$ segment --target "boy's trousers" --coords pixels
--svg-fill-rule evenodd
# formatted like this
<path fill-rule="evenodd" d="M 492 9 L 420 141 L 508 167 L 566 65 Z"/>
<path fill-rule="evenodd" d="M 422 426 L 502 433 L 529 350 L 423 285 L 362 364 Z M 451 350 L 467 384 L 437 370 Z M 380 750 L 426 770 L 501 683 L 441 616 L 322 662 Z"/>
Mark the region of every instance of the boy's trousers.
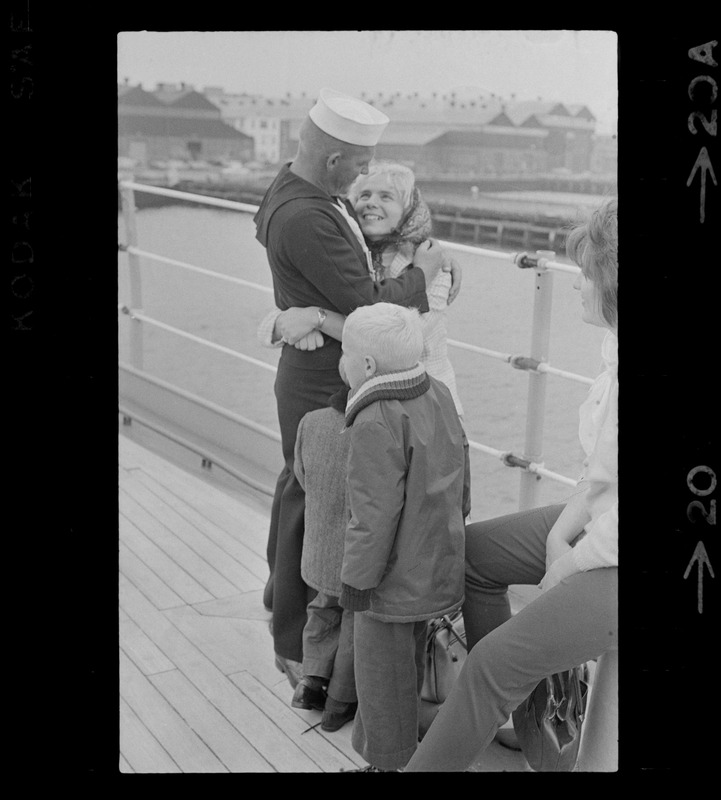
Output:
<path fill-rule="evenodd" d="M 352 733 L 352 746 L 372 766 L 386 770 L 395 770 L 404 767 L 418 746 L 420 692 L 423 684 L 427 621 L 400 623 L 378 621 L 361 612 L 355 614 L 354 623 L 355 675 L 358 706 Z"/>
<path fill-rule="evenodd" d="M 354 612 L 342 608 L 338 603 L 338 598 L 319 591 L 317 595 L 308 605 L 308 618 L 303 633 L 303 674 L 329 679 L 327 692 L 329 697 L 342 703 L 354 703 L 357 699 L 354 674 L 354 660 L 353 635 Z"/>

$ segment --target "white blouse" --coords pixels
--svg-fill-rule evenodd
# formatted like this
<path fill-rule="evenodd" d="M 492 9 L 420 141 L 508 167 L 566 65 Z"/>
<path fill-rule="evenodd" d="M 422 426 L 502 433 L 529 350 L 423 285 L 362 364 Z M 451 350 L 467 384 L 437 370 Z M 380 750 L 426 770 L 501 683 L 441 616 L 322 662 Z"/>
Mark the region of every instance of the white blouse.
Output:
<path fill-rule="evenodd" d="M 579 437 L 586 456 L 583 465 L 582 479 L 586 484 L 586 507 L 591 520 L 585 525 L 586 534 L 573 549 L 573 557 L 579 571 L 618 565 L 618 339 L 610 329 L 606 334 L 602 346 L 603 369 L 596 379 L 579 411 Z"/>

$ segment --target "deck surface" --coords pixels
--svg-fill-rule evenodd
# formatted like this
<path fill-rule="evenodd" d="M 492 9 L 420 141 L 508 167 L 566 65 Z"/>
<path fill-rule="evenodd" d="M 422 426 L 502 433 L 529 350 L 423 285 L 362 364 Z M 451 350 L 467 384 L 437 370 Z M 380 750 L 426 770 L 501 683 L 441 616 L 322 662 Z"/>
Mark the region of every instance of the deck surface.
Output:
<path fill-rule="evenodd" d="M 120 771 L 127 773 L 182 773 L 247 772 L 258 773 L 337 772 L 367 765 L 350 745 L 351 723 L 335 733 L 325 733 L 318 727 L 320 712 L 293 709 L 290 705 L 292 690 L 286 678 L 274 667 L 273 644 L 268 628 L 271 615 L 262 606 L 262 591 L 269 571 L 264 557 L 269 517 L 254 504 L 214 486 L 120 434 L 119 441 L 119 569 Z M 472 771 L 529 771 L 521 754 L 493 743 Z"/>

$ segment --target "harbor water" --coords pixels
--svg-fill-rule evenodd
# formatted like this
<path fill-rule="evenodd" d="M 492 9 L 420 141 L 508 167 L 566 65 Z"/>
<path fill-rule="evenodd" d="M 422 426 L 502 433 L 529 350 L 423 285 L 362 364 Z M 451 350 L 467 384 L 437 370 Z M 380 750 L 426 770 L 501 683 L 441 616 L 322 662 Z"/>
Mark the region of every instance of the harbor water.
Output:
<path fill-rule="evenodd" d="M 257 324 L 273 305 L 272 294 L 218 280 L 142 257 L 141 262 L 143 314 L 274 365 L 279 352 L 259 346 L 256 337 Z M 270 287 L 271 277 L 263 247 L 255 240 L 251 214 L 176 205 L 142 210 L 137 213 L 138 248 Z M 520 270 L 509 261 L 455 252 L 463 271 L 462 293 L 448 309 L 448 337 L 505 353 L 529 355 L 535 281 L 533 270 Z M 152 326 L 144 326 L 144 369 L 151 374 L 277 431 L 273 373 Z M 465 412 L 464 423 L 469 439 L 501 450 L 523 455 L 527 388 L 532 376 L 496 359 L 449 347 Z M 593 378 L 600 368 L 600 346 L 605 331 L 582 322 L 580 302 L 571 274 L 555 273 L 549 361 L 552 366 Z M 543 462 L 546 468 L 577 479 L 583 456 L 577 437 L 578 409 L 588 390 L 587 385 L 548 375 Z M 518 510 L 519 469 L 505 467 L 499 459 L 472 450 L 472 521 Z M 543 477 L 539 483 L 538 504 L 564 501 L 574 489 Z M 130 304 L 127 254 L 119 253 L 118 302 Z M 129 364 L 129 319 L 119 314 L 118 358 Z M 119 215 L 119 242 L 126 242 L 123 221 Z M 270 440 L 268 447 L 281 447 Z"/>

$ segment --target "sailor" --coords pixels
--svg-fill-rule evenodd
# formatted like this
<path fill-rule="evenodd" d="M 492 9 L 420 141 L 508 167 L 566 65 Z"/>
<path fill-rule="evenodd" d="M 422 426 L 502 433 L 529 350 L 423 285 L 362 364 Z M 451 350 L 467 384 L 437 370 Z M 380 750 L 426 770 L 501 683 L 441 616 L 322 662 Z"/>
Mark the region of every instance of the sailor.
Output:
<path fill-rule="evenodd" d="M 283 166 L 266 193 L 254 219 L 257 229 L 256 237 L 266 249 L 271 270 L 276 306 L 283 311 L 291 307 L 317 307 L 317 329 L 324 342 L 319 348 L 302 350 L 289 345 L 282 347 L 275 384 L 276 402 L 285 463 L 277 481 L 272 507 L 267 552 L 270 576 L 264 595 L 264 604 L 273 611 L 272 627 L 277 668 L 286 673 L 294 688 L 302 673 L 302 633 L 306 620 L 306 606 L 316 593 L 302 581 L 300 569 L 304 528 L 304 494 L 293 471 L 294 448 L 298 423 L 307 412 L 326 407 L 331 396 L 343 387 L 338 368 L 341 352 L 339 341 L 323 333 L 327 309 L 347 316 L 357 307 L 383 301 L 428 310 L 425 288 L 443 263 L 443 252 L 436 242 L 419 248 L 412 267 L 398 278 L 378 282 L 373 280 L 373 268 L 354 210 L 344 197 L 358 174 L 366 174 L 376 146 L 390 119 L 368 103 L 325 87 L 300 127 L 298 150 L 293 161 Z"/>

